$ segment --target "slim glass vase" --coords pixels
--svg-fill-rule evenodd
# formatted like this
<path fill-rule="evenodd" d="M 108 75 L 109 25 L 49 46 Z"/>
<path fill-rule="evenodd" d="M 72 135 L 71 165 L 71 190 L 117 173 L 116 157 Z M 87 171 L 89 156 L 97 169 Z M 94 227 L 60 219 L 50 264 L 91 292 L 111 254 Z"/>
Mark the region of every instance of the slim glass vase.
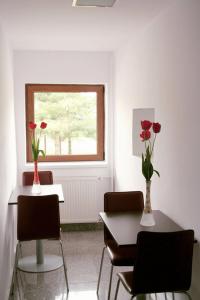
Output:
<path fill-rule="evenodd" d="M 154 226 L 155 224 L 155 222 L 151 206 L 151 181 L 146 181 L 146 199 L 144 209 L 140 223 L 143 226 Z"/>
<path fill-rule="evenodd" d="M 40 194 L 41 192 L 40 182 L 39 178 L 38 169 L 38 162 L 36 159 L 34 162 L 34 176 L 32 190 L 32 194 Z"/>

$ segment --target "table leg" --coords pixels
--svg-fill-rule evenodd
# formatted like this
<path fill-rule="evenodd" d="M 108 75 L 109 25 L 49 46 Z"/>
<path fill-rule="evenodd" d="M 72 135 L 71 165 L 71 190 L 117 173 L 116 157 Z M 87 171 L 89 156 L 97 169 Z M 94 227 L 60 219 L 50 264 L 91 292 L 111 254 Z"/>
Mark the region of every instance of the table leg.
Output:
<path fill-rule="evenodd" d="M 44 262 L 44 255 L 43 248 L 43 244 L 42 240 L 36 240 L 36 250 L 37 264 L 43 264 Z"/>

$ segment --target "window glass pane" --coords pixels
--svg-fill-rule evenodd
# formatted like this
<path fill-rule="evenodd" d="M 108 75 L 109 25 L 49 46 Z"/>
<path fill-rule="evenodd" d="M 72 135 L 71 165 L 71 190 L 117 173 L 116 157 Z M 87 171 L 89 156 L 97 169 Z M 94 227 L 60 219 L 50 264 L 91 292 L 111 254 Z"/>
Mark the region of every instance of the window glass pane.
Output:
<path fill-rule="evenodd" d="M 46 155 L 70 155 L 97 154 L 97 96 L 96 92 L 72 92 L 74 93 L 66 92 L 34 92 L 34 112 L 35 122 L 39 123 L 44 120 L 48 125 L 45 131 L 45 135 L 41 135 L 41 149 L 45 149 Z"/>

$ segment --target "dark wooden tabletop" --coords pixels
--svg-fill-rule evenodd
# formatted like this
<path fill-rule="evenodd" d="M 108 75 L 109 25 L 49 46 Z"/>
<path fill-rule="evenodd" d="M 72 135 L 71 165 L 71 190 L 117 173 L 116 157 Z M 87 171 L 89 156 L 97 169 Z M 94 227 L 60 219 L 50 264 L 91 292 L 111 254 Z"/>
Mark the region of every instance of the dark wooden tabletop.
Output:
<path fill-rule="evenodd" d="M 139 224 L 141 219 L 142 213 L 134 212 L 120 212 L 115 213 L 107 212 L 100 212 L 100 216 L 107 228 L 110 232 L 115 240 L 118 246 L 132 245 L 136 244 L 137 236 L 138 232 L 141 231 L 167 232 L 174 231 L 178 231 L 183 229 L 162 212 L 158 210 L 154 210 L 153 213 L 156 225 L 154 226 L 143 226 Z"/>

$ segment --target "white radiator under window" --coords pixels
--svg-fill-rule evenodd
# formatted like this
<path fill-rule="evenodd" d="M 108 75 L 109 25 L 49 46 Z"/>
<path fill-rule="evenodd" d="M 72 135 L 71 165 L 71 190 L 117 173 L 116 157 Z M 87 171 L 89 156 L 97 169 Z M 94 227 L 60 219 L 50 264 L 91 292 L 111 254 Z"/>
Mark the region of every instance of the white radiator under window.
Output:
<path fill-rule="evenodd" d="M 111 190 L 111 178 L 105 177 L 68 177 L 64 178 L 55 180 L 62 184 L 65 202 L 60 205 L 60 213 L 61 223 L 82 223 L 97 222 L 99 219 L 99 212 L 103 210 L 103 201 L 104 193 Z"/>

